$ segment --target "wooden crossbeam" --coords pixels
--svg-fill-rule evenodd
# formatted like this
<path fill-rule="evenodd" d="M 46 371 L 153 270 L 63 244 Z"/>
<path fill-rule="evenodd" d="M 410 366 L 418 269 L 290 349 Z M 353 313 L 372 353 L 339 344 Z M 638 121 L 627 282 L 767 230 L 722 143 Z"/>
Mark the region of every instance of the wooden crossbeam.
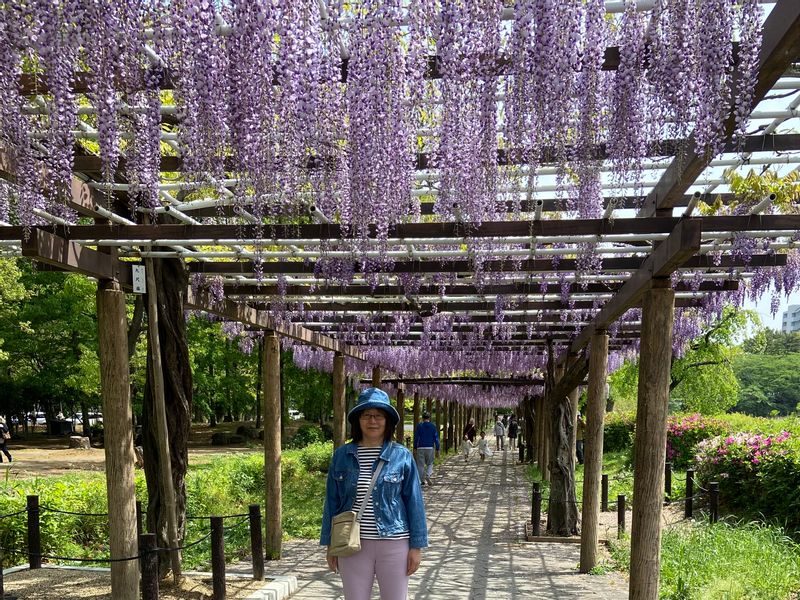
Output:
<path fill-rule="evenodd" d="M 321 333 L 312 331 L 299 325 L 281 322 L 275 319 L 265 312 L 257 310 L 243 304 L 233 302 L 229 300 L 215 301 L 208 292 L 195 292 L 189 288 L 186 298 L 186 307 L 216 315 L 225 319 L 238 322 L 265 330 L 274 331 L 282 336 L 329 351 L 336 352 L 360 360 L 365 360 L 364 354 L 344 343 Z"/>
<path fill-rule="evenodd" d="M 796 0 L 778 0 L 764 23 L 763 38 L 759 60 L 759 71 L 753 98 L 753 108 L 759 103 L 782 75 L 800 55 L 800 3 Z M 657 185 L 647 196 L 645 204 L 639 213 L 641 217 L 650 217 L 669 212 L 709 164 L 713 157 L 708 154 L 697 150 L 693 138 L 684 145 L 684 151 L 679 153 L 662 175 Z M 735 128 L 735 120 L 733 110 L 725 124 L 725 136 L 730 138 Z"/>
<path fill-rule="evenodd" d="M 365 297 L 402 296 L 407 293 L 402 285 L 386 285 L 375 287 L 357 284 L 345 286 L 325 285 L 316 287 L 309 285 L 288 285 L 282 291 L 277 285 L 239 285 L 235 284 L 224 285 L 226 296 L 254 296 L 275 297 L 279 301 L 283 295 L 292 301 L 314 301 L 320 296 L 361 296 Z M 446 295 L 537 295 L 547 293 L 562 293 L 562 287 L 556 283 L 551 283 L 543 287 L 535 282 L 479 286 L 468 284 L 421 285 L 410 295 L 414 297 L 421 295 L 440 295 L 443 288 Z M 699 286 L 689 281 L 679 281 L 674 288 L 676 291 L 736 291 L 739 286 L 738 280 L 702 281 Z M 620 288 L 624 281 L 619 282 L 575 283 L 568 284 L 569 293 L 592 294 L 611 293 Z"/>
<path fill-rule="evenodd" d="M 670 233 L 679 221 L 679 217 L 665 217 L 602 219 L 563 219 L 520 221 L 493 221 L 475 225 L 467 223 L 403 223 L 389 226 L 388 238 L 448 238 L 461 239 L 472 238 L 588 236 Z M 238 244 L 260 239 L 267 243 L 271 240 L 288 239 L 303 241 L 341 239 L 344 234 L 339 224 L 262 225 L 197 225 L 175 224 L 147 225 L 113 225 L 74 225 L 67 228 L 59 226 L 53 230 L 66 239 L 103 241 L 124 240 L 157 243 L 161 240 L 179 240 L 186 243 L 206 241 L 214 246 L 223 241 Z M 717 216 L 701 218 L 704 232 L 773 231 L 793 232 L 800 229 L 800 215 L 744 215 L 740 216 Z M 372 227 L 373 236 L 377 231 Z"/>
<path fill-rule="evenodd" d="M 79 273 L 100 279 L 112 279 L 118 281 L 123 289 L 130 291 L 132 287 L 131 265 L 120 261 L 114 256 L 76 244 L 41 229 L 34 228 L 30 233 L 30 237 L 23 241 L 22 251 L 23 255 L 39 262 L 56 267 L 61 270 Z"/>
<path fill-rule="evenodd" d="M 556 265 L 551 259 L 529 259 L 518 261 L 506 260 L 488 260 L 482 263 L 483 272 L 526 273 L 572 272 L 579 270 L 576 259 L 561 259 Z M 756 254 L 747 262 L 738 257 L 724 256 L 718 260 L 708 255 L 697 255 L 683 263 L 685 268 L 719 271 L 732 268 L 782 266 L 786 264 L 786 254 Z M 468 260 L 418 261 L 410 261 L 396 262 L 389 266 L 382 267 L 373 265 L 371 269 L 386 273 L 474 273 L 476 267 Z M 191 262 L 186 265 L 191 272 L 212 275 L 224 274 L 237 275 L 253 275 L 255 266 L 252 261 L 224 262 Z M 298 261 L 264 262 L 260 267 L 263 274 L 312 274 L 317 272 L 315 262 Z M 636 257 L 619 257 L 602 259 L 599 272 L 635 271 L 642 265 L 645 259 Z M 353 266 L 355 273 L 363 272 L 361 265 L 357 262 Z"/>
<path fill-rule="evenodd" d="M 586 345 L 596 331 L 605 330 L 617 319 L 630 308 L 638 303 L 643 295 L 651 286 L 654 278 L 665 278 L 692 257 L 699 248 L 701 243 L 702 223 L 699 219 L 684 219 L 675 228 L 666 240 L 660 244 L 646 260 L 640 269 L 628 280 L 611 300 L 604 305 L 591 324 L 583 329 L 577 339 L 572 342 L 570 349 L 571 353 L 576 354 Z"/>
<path fill-rule="evenodd" d="M 750 135 L 743 138 L 740 145 L 730 140 L 724 148 L 724 152 L 786 152 L 800 150 L 800 134 L 772 134 L 768 135 Z M 98 174 L 102 172 L 103 167 L 100 156 L 83 151 L 75 154 L 72 170 Z M 654 142 L 648 145 L 646 157 L 666 157 L 673 156 L 680 151 L 685 140 L 671 139 Z M 508 149 L 502 148 L 497 151 L 497 166 L 528 164 L 530 152 L 517 148 Z M 568 145 L 558 151 L 554 148 L 544 148 L 537 163 L 543 165 L 553 164 L 562 156 L 571 156 L 573 152 L 572 147 Z M 183 171 L 184 166 L 182 156 L 162 155 L 160 159 L 160 171 L 173 173 Z M 438 169 L 442 167 L 430 153 L 416 153 L 414 160 L 414 170 Z M 335 160 L 324 160 L 315 156 L 309 156 L 304 166 L 305 170 L 332 169 L 337 168 Z M 606 144 L 599 144 L 586 151 L 594 160 L 605 160 L 609 157 Z M 232 158 L 226 156 L 223 160 L 223 168 L 227 171 L 239 171 Z M 127 165 L 124 157 L 119 160 L 117 171 L 126 172 Z"/>

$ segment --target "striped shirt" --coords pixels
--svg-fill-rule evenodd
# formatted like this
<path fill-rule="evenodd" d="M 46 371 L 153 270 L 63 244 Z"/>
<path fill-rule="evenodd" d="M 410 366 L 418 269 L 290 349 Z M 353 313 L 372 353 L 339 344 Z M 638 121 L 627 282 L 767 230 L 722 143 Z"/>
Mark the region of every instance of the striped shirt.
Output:
<path fill-rule="evenodd" d="M 365 497 L 378 459 L 383 447 L 369 447 L 357 446 L 357 456 L 359 467 L 356 496 L 352 510 L 358 512 Z M 408 539 L 410 536 L 408 531 L 389 536 L 382 537 L 377 528 L 373 506 L 373 499 L 369 497 L 361 520 L 360 531 L 360 538 L 365 539 Z M 380 476 L 384 473 L 382 469 Z"/>

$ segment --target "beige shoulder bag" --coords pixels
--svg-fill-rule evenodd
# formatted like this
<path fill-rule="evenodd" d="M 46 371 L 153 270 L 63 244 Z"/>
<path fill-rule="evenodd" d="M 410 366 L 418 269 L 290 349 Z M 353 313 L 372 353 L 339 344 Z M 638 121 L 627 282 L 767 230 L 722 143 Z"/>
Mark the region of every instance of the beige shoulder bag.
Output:
<path fill-rule="evenodd" d="M 351 510 L 340 513 L 332 518 L 331 544 L 327 554 L 334 556 L 345 557 L 361 551 L 360 536 L 360 522 L 367 503 L 371 495 L 384 462 L 383 460 L 379 460 L 362 504 L 357 513 Z"/>

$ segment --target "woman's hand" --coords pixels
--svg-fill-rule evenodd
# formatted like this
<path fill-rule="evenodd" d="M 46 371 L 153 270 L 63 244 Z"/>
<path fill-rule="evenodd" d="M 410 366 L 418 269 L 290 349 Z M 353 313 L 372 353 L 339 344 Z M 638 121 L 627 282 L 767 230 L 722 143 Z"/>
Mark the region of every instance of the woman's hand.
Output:
<path fill-rule="evenodd" d="M 418 569 L 420 565 L 421 561 L 421 548 L 411 548 L 408 553 L 407 564 L 407 575 L 410 576 L 414 574 Z"/>
<path fill-rule="evenodd" d="M 334 556 L 329 553 L 330 548 L 328 546 L 328 552 L 326 556 L 327 563 L 330 570 L 335 573 L 338 571 L 338 557 Z"/>

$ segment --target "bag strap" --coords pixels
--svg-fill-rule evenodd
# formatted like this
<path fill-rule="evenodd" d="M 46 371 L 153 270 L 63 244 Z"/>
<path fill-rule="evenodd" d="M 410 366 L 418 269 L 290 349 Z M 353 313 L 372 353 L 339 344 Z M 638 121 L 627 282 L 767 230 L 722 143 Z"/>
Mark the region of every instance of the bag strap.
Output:
<path fill-rule="evenodd" d="M 375 485 L 380 472 L 385 461 L 383 459 L 379 459 L 375 470 L 372 476 L 369 487 L 366 493 L 363 501 L 356 516 L 356 520 L 360 522 L 370 497 Z"/>

